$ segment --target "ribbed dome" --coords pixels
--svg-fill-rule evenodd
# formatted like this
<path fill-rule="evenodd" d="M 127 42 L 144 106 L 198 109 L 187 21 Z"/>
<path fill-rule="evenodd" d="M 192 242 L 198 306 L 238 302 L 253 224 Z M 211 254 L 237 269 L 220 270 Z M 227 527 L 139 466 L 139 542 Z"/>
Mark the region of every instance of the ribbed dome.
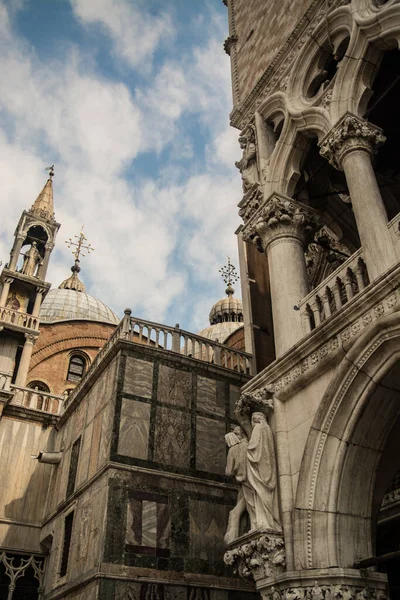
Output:
<path fill-rule="evenodd" d="M 233 297 L 233 293 L 229 293 L 228 295 L 218 301 L 213 305 L 209 314 L 209 320 L 211 325 L 218 323 L 229 322 L 237 323 L 238 322 L 242 322 L 243 318 L 243 308 L 241 300 Z"/>
<path fill-rule="evenodd" d="M 53 323 L 58 321 L 75 320 L 86 320 L 114 324 L 118 324 L 120 320 L 111 309 L 99 300 L 81 291 L 77 291 L 72 289 L 51 289 L 43 302 L 40 312 L 40 319 L 42 322 Z"/>
<path fill-rule="evenodd" d="M 221 343 L 225 343 L 224 342 L 228 336 L 238 329 L 243 326 L 243 322 L 222 322 L 211 325 L 196 334 L 214 341 L 218 340 Z"/>

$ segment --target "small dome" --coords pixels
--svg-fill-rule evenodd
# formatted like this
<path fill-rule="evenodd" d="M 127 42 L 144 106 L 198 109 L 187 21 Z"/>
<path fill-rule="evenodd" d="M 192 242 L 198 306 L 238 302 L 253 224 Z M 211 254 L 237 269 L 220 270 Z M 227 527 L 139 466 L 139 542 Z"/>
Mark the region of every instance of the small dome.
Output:
<path fill-rule="evenodd" d="M 232 293 L 229 293 L 228 295 L 218 301 L 213 305 L 209 314 L 209 320 L 211 325 L 219 323 L 230 322 L 237 323 L 243 321 L 243 309 L 242 302 L 239 298 L 234 298 Z"/>
<path fill-rule="evenodd" d="M 81 291 L 77 291 L 73 289 L 59 289 L 51 289 L 43 301 L 40 312 L 40 321 L 47 323 L 70 320 L 87 320 L 113 324 L 114 325 L 118 324 L 120 320 L 111 309 L 99 300 Z"/>
<path fill-rule="evenodd" d="M 230 322 L 226 322 L 218 323 L 209 326 L 198 333 L 197 335 L 207 338 L 214 341 L 218 340 L 222 345 L 228 336 L 229 337 L 232 333 L 244 325 L 240 322 Z"/>

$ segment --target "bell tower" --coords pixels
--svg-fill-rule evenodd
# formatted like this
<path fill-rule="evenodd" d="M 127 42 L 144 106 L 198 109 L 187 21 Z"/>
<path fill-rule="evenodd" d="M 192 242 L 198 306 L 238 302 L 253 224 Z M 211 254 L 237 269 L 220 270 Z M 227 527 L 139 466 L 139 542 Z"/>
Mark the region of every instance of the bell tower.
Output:
<path fill-rule="evenodd" d="M 39 313 L 41 304 L 51 285 L 45 280 L 51 253 L 54 247 L 55 238 L 60 225 L 55 221 L 53 202 L 53 188 L 54 164 L 49 170 L 49 177 L 44 187 L 30 209 L 23 211 L 14 234 L 14 241 L 10 254 L 10 260 L 5 266 L 0 276 L 1 291 L 0 296 L 0 403 L 4 404 L 11 395 L 10 385 L 25 386 L 33 347 L 39 335 Z"/>

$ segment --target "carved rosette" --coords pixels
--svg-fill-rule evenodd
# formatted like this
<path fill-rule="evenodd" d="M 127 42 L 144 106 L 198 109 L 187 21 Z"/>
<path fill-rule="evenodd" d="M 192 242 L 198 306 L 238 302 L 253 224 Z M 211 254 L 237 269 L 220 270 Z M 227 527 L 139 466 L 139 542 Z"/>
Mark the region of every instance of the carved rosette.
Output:
<path fill-rule="evenodd" d="M 244 578 L 258 580 L 268 577 L 275 577 L 285 571 L 286 563 L 284 541 L 282 535 L 266 530 L 264 531 L 257 531 L 243 536 L 230 545 L 224 555 L 224 560 L 225 564 L 232 566 L 235 573 Z"/>
<path fill-rule="evenodd" d="M 336 169 L 341 170 L 344 156 L 349 152 L 356 150 L 365 150 L 371 154 L 376 153 L 377 149 L 386 141 L 381 129 L 364 120 L 349 113 L 347 113 L 332 129 L 323 139 L 320 144 L 320 154 L 330 162 Z"/>
<path fill-rule="evenodd" d="M 242 231 L 244 240 L 255 244 L 261 249 L 265 251 L 272 242 L 280 238 L 295 238 L 305 245 L 312 237 L 315 232 L 324 225 L 321 215 L 315 210 L 304 204 L 297 201 L 278 194 L 273 194 L 261 208 L 254 214 L 252 219 L 243 227 Z"/>

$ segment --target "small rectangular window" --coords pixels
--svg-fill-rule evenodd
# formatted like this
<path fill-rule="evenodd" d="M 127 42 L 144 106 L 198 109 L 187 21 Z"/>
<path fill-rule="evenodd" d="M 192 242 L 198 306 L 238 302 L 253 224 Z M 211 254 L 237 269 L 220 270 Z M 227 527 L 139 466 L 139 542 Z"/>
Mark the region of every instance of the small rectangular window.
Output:
<path fill-rule="evenodd" d="M 71 541 L 74 513 L 72 510 L 66 517 L 64 523 L 64 538 L 62 552 L 60 571 L 60 577 L 64 577 L 66 575 L 68 566 L 69 556 Z"/>
<path fill-rule="evenodd" d="M 69 470 L 67 489 L 67 498 L 74 492 L 77 474 L 79 458 L 80 450 L 81 437 L 79 437 L 74 443 L 71 450 L 71 454 Z"/>

